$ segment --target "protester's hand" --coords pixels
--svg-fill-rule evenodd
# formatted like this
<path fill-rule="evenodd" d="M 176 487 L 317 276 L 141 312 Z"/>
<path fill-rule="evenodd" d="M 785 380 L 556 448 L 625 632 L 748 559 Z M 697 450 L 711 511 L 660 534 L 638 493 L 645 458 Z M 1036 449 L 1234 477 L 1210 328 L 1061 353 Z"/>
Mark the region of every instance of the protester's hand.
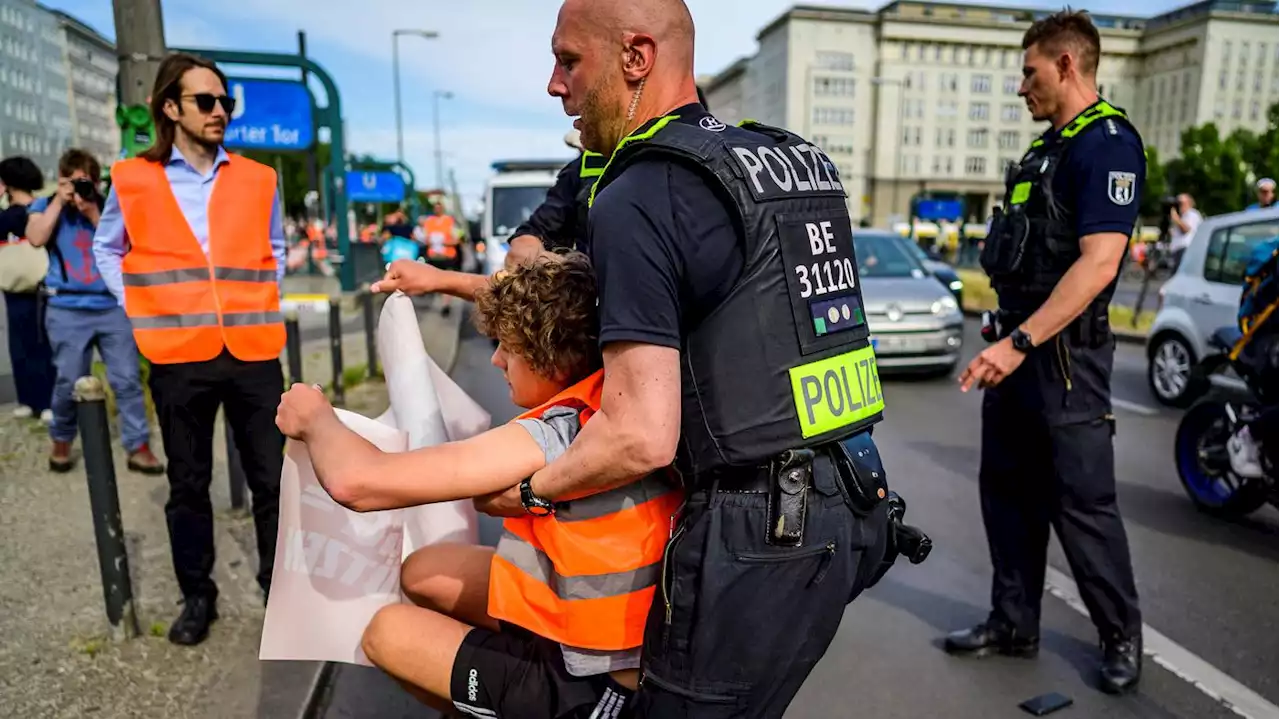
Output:
<path fill-rule="evenodd" d="M 527 515 L 521 500 L 519 486 L 515 486 L 506 490 L 473 498 L 473 504 L 478 512 L 495 517 L 521 517 Z"/>
<path fill-rule="evenodd" d="M 277 410 L 276 425 L 285 436 L 295 439 L 306 441 L 308 433 L 317 419 L 334 413 L 330 403 L 318 386 L 295 383 L 282 396 Z"/>
<path fill-rule="evenodd" d="M 509 249 L 504 261 L 504 269 L 510 271 L 520 264 L 535 258 L 544 250 L 542 242 L 538 237 L 531 235 L 522 235 L 512 239 L 509 244 Z"/>
<path fill-rule="evenodd" d="M 968 392 L 975 383 L 981 388 L 994 387 L 1015 371 L 1025 359 L 1027 355 L 1014 348 L 1011 338 L 1006 338 L 991 346 L 975 357 L 960 376 L 958 381 L 963 392 Z"/>
<path fill-rule="evenodd" d="M 441 291 L 445 272 L 427 263 L 402 259 L 391 263 L 383 279 L 371 285 L 370 291 L 389 294 L 398 290 L 408 295 L 419 295 Z"/>

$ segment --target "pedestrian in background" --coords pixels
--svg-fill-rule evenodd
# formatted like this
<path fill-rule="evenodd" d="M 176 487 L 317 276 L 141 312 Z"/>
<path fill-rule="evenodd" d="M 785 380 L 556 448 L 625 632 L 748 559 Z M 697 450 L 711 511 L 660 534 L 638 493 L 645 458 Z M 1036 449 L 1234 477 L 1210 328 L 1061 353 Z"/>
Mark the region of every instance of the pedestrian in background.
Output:
<path fill-rule="evenodd" d="M 28 209 L 44 182 L 42 172 L 28 157 L 11 157 L 0 162 L 0 192 L 7 197 L 8 207 L 0 212 L 0 291 L 4 292 L 10 362 L 18 403 L 14 416 L 22 418 L 38 415 L 46 424 L 52 422 L 51 403 L 55 377 L 51 350 L 39 318 L 39 286 L 45 279 L 49 264 L 47 250 L 33 246 L 25 240 Z"/>
<path fill-rule="evenodd" d="M 165 469 L 149 448 L 150 429 L 141 382 L 139 356 L 128 318 L 106 286 L 92 252 L 93 237 L 100 219 L 102 198 L 98 188 L 100 165 L 89 152 L 70 148 L 59 160 L 57 192 L 51 197 L 36 199 L 30 206 L 26 237 L 34 247 L 48 246 L 50 261 L 45 281 L 46 308 L 44 324 L 52 351 L 56 377 L 52 399 L 51 450 L 48 467 L 55 472 L 68 472 L 75 466 L 70 449 L 77 433 L 76 410 L 73 394 L 75 381 L 91 373 L 94 347 L 101 354 L 120 418 L 122 440 L 129 470 L 146 474 L 162 474 Z"/>
<path fill-rule="evenodd" d="M 1257 202 L 1250 205 L 1245 209 L 1257 209 L 1269 207 L 1275 205 L 1277 200 L 1276 189 L 1276 180 L 1269 178 L 1262 178 L 1256 184 Z"/>
<path fill-rule="evenodd" d="M 984 622 L 945 638 L 948 652 L 981 656 L 993 652 L 1028 658 L 1038 655 L 1049 527 L 1055 530 L 1102 644 L 1101 686 L 1114 694 L 1133 689 L 1141 674 L 1142 624 L 1126 534 L 1116 500 L 1111 379 L 1115 341 L 1107 312 L 1127 243 L 1137 220 L 1146 167 L 1143 143 L 1124 113 L 1099 97 L 1095 80 L 1100 54 L 1100 35 L 1086 12 L 1063 11 L 1034 22 L 1024 36 L 1023 97 L 1035 121 L 1052 123 L 1010 174 L 1001 212 L 996 215 L 981 260 L 998 295 L 998 314 L 984 326 L 983 337 L 994 343 L 975 358 L 960 376 L 961 388 L 984 387 L 979 493 L 993 571 L 990 614 Z"/>
<path fill-rule="evenodd" d="M 150 104 L 157 140 L 141 157 L 117 162 L 112 168 L 112 189 L 93 245 L 107 285 L 127 310 L 140 351 L 152 362 L 150 383 L 169 460 L 170 495 L 165 508 L 175 569 L 186 606 L 169 631 L 170 642 L 194 646 L 205 639 L 216 612 L 217 588 L 212 577 L 214 558 L 213 511 L 209 493 L 213 464 L 213 439 L 218 406 L 223 406 L 253 498 L 252 506 L 259 554 L 258 580 L 264 594 L 269 591 L 275 551 L 283 439 L 275 424 L 275 411 L 284 382 L 279 356 L 286 340 L 279 299 L 286 252 L 275 170 L 226 151 L 221 144 L 236 101 L 227 94 L 225 76 L 211 61 L 181 53 L 168 56 L 160 65 Z"/>
<path fill-rule="evenodd" d="M 1203 216 L 1195 207 L 1195 199 L 1188 193 L 1182 193 L 1176 196 L 1176 204 L 1169 210 L 1170 224 L 1170 248 L 1173 266 L 1176 270 L 1186 250 L 1190 245 L 1196 229 L 1203 221 Z"/>

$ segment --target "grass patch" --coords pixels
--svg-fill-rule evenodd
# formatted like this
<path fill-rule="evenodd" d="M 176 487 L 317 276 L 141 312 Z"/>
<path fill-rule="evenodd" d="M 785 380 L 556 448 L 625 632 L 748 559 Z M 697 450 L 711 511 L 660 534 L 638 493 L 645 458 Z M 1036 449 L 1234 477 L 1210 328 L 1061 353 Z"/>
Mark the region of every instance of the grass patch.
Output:
<path fill-rule="evenodd" d="M 156 422 L 156 410 L 149 386 L 150 364 L 146 359 L 139 357 L 139 379 L 143 393 L 144 403 L 149 425 Z M 107 413 L 109 418 L 117 415 L 117 407 L 114 392 L 108 381 L 105 363 L 97 359 L 91 366 L 91 374 L 102 382 L 105 388 Z"/>
<path fill-rule="evenodd" d="M 355 366 L 348 367 L 343 370 L 342 377 L 344 389 L 354 387 L 364 382 L 367 378 L 367 365 L 363 364 Z"/>
<path fill-rule="evenodd" d="M 78 652 L 91 658 L 95 657 L 99 654 L 106 648 L 107 642 L 105 637 L 98 636 L 92 637 L 73 643 L 73 648 Z"/>
<path fill-rule="evenodd" d="M 167 627 L 164 622 L 156 621 L 151 624 L 149 628 L 149 635 L 153 637 L 165 637 L 167 632 Z"/>
<path fill-rule="evenodd" d="M 982 271 L 970 269 L 956 269 L 956 273 L 964 283 L 963 300 L 964 309 L 969 312 L 979 313 L 983 311 L 996 309 L 997 303 L 996 292 L 991 288 L 988 276 Z M 1155 318 L 1156 313 L 1148 310 L 1139 314 L 1135 325 L 1133 308 L 1113 305 L 1109 309 L 1110 320 L 1113 330 L 1123 334 L 1147 334 Z"/>

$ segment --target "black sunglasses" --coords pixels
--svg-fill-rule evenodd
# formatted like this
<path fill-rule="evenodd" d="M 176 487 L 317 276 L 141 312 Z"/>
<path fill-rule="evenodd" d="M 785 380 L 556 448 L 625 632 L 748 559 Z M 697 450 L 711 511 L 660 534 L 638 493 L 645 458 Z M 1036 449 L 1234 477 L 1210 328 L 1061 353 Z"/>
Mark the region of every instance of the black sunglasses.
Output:
<path fill-rule="evenodd" d="M 182 98 L 190 98 L 194 100 L 197 108 L 200 112 L 206 114 L 210 113 L 214 110 L 215 104 L 220 104 L 225 112 L 229 115 L 233 114 L 236 104 L 236 99 L 227 95 L 214 95 L 210 93 L 198 93 L 189 95 L 183 95 Z"/>

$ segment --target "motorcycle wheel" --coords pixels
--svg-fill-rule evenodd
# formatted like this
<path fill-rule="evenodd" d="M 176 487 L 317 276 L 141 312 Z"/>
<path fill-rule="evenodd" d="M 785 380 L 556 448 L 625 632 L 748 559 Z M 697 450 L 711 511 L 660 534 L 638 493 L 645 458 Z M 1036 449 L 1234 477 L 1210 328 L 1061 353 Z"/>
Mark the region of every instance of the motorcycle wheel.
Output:
<path fill-rule="evenodd" d="M 1267 492 L 1262 482 L 1241 478 L 1231 470 L 1227 447 L 1232 431 L 1224 406 L 1218 402 L 1207 402 L 1196 405 L 1185 414 L 1178 427 L 1175 440 L 1175 462 L 1184 490 L 1197 508 L 1211 515 L 1223 517 L 1240 517 L 1255 511 L 1267 501 Z"/>

